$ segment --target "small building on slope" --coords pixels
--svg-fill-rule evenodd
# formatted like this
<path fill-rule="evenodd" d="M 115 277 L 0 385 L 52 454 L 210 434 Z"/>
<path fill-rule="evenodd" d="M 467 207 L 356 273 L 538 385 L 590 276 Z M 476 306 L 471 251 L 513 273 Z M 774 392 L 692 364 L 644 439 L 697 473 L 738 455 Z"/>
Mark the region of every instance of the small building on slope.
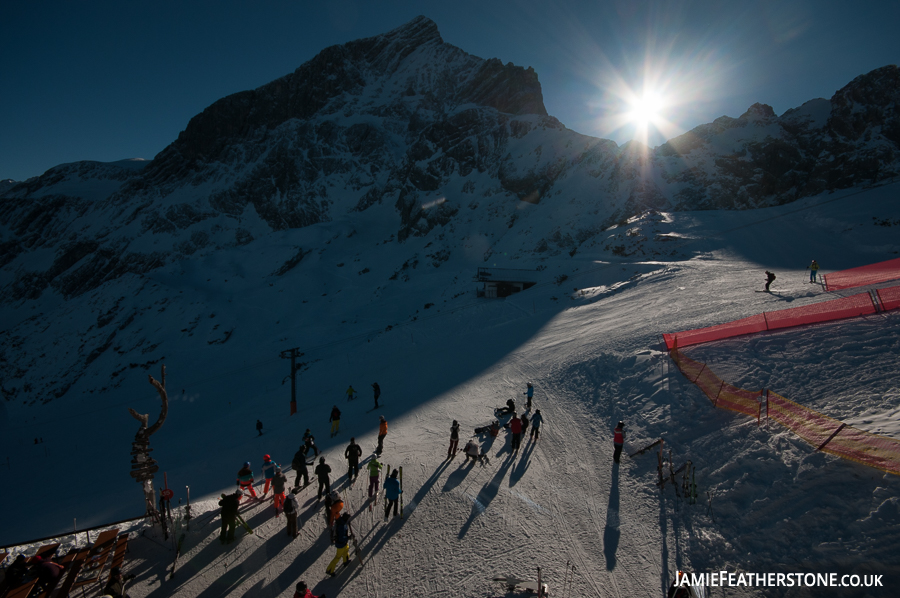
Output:
<path fill-rule="evenodd" d="M 520 292 L 533 286 L 537 283 L 538 270 L 501 268 L 479 267 L 475 280 L 481 285 L 475 289 L 478 297 L 501 298 Z"/>

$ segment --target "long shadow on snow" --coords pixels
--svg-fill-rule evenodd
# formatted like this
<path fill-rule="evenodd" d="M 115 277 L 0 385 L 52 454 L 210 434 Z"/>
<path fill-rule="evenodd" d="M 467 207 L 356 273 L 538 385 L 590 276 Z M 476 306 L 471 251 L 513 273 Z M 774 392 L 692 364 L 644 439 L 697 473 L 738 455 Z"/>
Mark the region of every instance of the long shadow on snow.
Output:
<path fill-rule="evenodd" d="M 529 440 L 522 449 L 522 453 L 517 464 L 510 473 L 510 486 L 514 486 L 523 476 L 527 470 L 530 464 L 530 457 L 535 448 L 535 444 Z"/>
<path fill-rule="evenodd" d="M 606 567 L 608 571 L 612 571 L 616 565 L 616 554 L 621 534 L 620 530 L 619 477 L 619 464 L 614 462 L 612 471 L 607 512 L 607 516 L 603 539 L 604 545 L 604 554 L 606 558 Z"/>
<path fill-rule="evenodd" d="M 482 488 L 477 497 L 473 497 L 473 505 L 469 517 L 460 530 L 458 537 L 460 539 L 464 538 L 475 519 L 484 511 L 499 492 L 500 485 L 507 472 L 511 468 L 513 461 L 511 454 L 508 458 L 501 463 L 495 476 Z"/>

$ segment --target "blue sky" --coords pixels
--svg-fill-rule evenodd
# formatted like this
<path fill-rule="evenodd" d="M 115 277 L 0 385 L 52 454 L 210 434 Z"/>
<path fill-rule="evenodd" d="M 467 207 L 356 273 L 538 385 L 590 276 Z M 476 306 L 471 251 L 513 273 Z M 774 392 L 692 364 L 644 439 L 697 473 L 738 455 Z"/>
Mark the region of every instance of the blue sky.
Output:
<path fill-rule="evenodd" d="M 770 103 L 778 114 L 816 97 L 828 97 L 857 76 L 884 65 L 900 63 L 900 2 L 771 1 L 721 2 L 645 2 L 629 0 L 551 2 L 541 1 L 453 1 L 435 2 L 334 0 L 327 3 L 273 0 L 254 3 L 223 0 L 212 2 L 120 2 L 5 2 L 0 10 L 0 178 L 23 180 L 61 163 L 83 160 L 109 161 L 133 157 L 152 158 L 179 135 L 191 117 L 224 95 L 260 86 L 292 71 L 327 46 L 386 32 L 421 14 L 435 20 L 444 40 L 478 56 L 536 68 L 548 111 L 577 132 L 625 142 L 637 136 L 652 145 L 723 115 L 739 116 L 754 102 Z M 643 130 L 623 118 L 632 95 L 641 96 L 645 89 L 655 90 L 660 101 L 656 125 Z"/>

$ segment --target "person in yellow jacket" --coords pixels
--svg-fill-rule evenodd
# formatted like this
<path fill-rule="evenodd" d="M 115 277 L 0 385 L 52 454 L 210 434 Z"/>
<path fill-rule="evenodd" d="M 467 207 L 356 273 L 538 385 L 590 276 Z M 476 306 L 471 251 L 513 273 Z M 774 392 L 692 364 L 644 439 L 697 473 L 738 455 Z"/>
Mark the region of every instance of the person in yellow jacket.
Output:
<path fill-rule="evenodd" d="M 811 264 L 806 268 L 810 270 L 810 283 L 813 283 L 817 282 L 816 278 L 818 270 L 819 270 L 819 266 L 816 260 L 812 260 Z"/>
<path fill-rule="evenodd" d="M 380 418 L 379 430 L 378 439 L 378 445 L 376 450 L 376 454 L 380 456 L 383 450 L 383 442 L 386 435 L 388 431 L 388 426 L 386 421 L 383 415 Z"/>

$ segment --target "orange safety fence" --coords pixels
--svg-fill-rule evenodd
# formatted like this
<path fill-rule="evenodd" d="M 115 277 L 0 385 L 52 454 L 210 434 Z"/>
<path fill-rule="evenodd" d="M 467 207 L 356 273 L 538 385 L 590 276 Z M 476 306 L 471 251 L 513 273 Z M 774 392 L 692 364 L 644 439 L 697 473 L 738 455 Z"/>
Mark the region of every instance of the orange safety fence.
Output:
<path fill-rule="evenodd" d="M 817 449 L 839 457 L 855 461 L 900 476 L 900 441 L 859 430 L 794 402 L 769 390 L 759 391 L 750 391 L 738 388 L 722 380 L 705 365 L 680 353 L 676 347 L 670 351 L 670 356 L 683 374 L 700 388 L 716 407 L 732 410 L 760 419 L 763 396 L 766 401 L 766 415 L 789 429 Z"/>
<path fill-rule="evenodd" d="M 875 284 L 892 280 L 900 279 L 900 258 L 894 259 L 831 273 L 824 276 L 826 290 L 830 291 L 866 285 Z"/>
<path fill-rule="evenodd" d="M 668 350 L 759 332 L 874 314 L 877 310 L 870 293 L 865 292 L 851 296 L 789 309 L 768 312 L 705 328 L 662 334 Z M 900 308 L 900 285 L 877 290 L 882 312 Z"/>

